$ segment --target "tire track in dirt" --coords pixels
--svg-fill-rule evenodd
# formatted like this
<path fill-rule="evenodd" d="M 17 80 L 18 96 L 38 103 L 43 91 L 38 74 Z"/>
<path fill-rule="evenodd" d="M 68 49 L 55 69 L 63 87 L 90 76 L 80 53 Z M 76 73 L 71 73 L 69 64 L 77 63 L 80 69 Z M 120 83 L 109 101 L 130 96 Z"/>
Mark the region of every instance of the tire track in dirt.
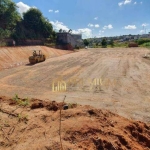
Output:
<path fill-rule="evenodd" d="M 113 49 L 94 49 L 82 50 L 78 52 L 69 54 L 62 56 L 49 59 L 42 63 L 37 64 L 32 66 L 23 66 L 6 70 L 0 71 L 0 88 L 1 86 L 0 94 L 8 96 L 12 96 L 16 93 L 23 96 L 33 97 L 37 97 L 46 98 L 61 101 L 62 96 L 66 94 L 69 102 L 76 102 L 80 104 L 89 104 L 95 107 L 99 108 L 103 108 L 111 110 L 116 111 L 120 114 L 126 117 L 131 117 L 139 119 L 143 121 L 145 116 L 147 123 L 149 120 L 148 115 L 150 112 L 146 107 L 149 106 L 150 90 L 150 82 L 148 82 L 150 78 L 150 63 L 144 60 L 142 57 L 149 50 L 140 48 L 134 49 L 125 49 Z M 97 93 L 93 91 L 84 91 L 81 89 L 77 91 L 74 90 L 70 92 L 60 92 L 52 93 L 51 88 L 52 80 L 63 75 L 65 81 L 74 77 L 81 79 L 83 78 L 84 80 L 96 78 L 102 78 L 103 82 L 102 91 L 98 91 Z M 76 98 L 73 96 L 77 96 Z"/>

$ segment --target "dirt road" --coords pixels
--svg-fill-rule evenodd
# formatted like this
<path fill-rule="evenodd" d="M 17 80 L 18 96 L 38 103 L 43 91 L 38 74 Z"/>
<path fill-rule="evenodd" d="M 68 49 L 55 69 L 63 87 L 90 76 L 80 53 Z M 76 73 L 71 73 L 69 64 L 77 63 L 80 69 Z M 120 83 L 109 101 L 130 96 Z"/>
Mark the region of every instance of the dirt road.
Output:
<path fill-rule="evenodd" d="M 26 65 L 6 70 L 0 71 L 0 95 L 4 95 L 13 97 L 16 92 L 20 97 L 32 97 L 42 99 L 47 99 L 59 101 L 62 101 L 64 95 L 67 95 L 66 101 L 71 103 L 75 102 L 79 104 L 86 104 L 91 105 L 97 108 L 102 108 L 110 110 L 123 116 L 131 119 L 140 120 L 145 122 L 150 123 L 150 66 L 150 62 L 141 57 L 150 50 L 143 48 L 119 48 L 111 49 L 113 48 L 107 49 L 94 49 L 82 50 L 78 52 L 73 53 L 49 59 L 42 63 L 37 64 L 32 66 Z M 53 81 L 58 78 L 66 82 L 67 86 L 67 92 L 52 92 L 52 85 Z M 58 87 L 55 83 L 55 91 Z M 65 84 L 63 84 L 63 89 Z"/>

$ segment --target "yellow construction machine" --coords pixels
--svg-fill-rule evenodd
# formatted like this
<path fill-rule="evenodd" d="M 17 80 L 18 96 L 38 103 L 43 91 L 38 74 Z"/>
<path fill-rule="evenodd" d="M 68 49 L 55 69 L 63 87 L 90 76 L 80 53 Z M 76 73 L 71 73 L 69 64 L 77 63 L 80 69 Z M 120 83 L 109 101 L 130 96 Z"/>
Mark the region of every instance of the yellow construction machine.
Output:
<path fill-rule="evenodd" d="M 43 54 L 42 53 L 40 49 L 38 55 L 35 49 L 33 52 L 33 55 L 29 57 L 29 61 L 32 65 L 33 64 L 45 61 L 46 60 L 46 56 Z"/>

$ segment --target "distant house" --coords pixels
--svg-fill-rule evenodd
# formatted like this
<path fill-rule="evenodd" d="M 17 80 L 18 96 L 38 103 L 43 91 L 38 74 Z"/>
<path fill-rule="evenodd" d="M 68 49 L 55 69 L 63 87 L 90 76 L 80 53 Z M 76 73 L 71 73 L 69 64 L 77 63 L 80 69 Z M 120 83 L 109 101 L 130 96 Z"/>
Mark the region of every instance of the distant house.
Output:
<path fill-rule="evenodd" d="M 80 34 L 72 34 L 68 32 L 59 32 L 55 35 L 57 35 L 56 43 L 58 47 L 66 48 L 65 47 L 67 46 L 65 45 L 70 45 L 72 48 L 79 47 L 83 45 L 82 35 Z"/>
<path fill-rule="evenodd" d="M 134 40 L 137 40 L 139 37 L 138 36 L 134 36 Z"/>
<path fill-rule="evenodd" d="M 120 39 L 119 42 L 123 42 L 124 40 L 125 39 Z"/>
<path fill-rule="evenodd" d="M 150 35 L 148 34 L 143 34 L 142 33 L 141 38 L 150 38 Z"/>

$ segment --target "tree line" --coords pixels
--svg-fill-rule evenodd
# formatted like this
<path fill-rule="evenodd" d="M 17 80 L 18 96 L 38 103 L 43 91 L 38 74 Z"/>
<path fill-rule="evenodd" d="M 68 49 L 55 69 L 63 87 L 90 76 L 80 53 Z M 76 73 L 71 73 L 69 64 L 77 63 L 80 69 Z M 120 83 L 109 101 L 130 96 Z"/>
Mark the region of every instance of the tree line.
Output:
<path fill-rule="evenodd" d="M 6 38 L 11 38 L 15 40 L 15 41 L 20 40 L 24 40 L 29 39 L 33 40 L 42 39 L 46 39 L 48 38 L 52 40 L 55 39 L 56 35 L 55 31 L 53 29 L 52 25 L 47 18 L 45 18 L 40 10 L 36 8 L 31 8 L 26 12 L 22 14 L 21 14 L 17 11 L 17 7 L 15 3 L 11 0 L 0 0 L 0 41 L 1 41 Z"/>
<path fill-rule="evenodd" d="M 114 47 L 114 41 L 112 39 L 108 42 L 106 38 L 104 38 L 100 41 L 102 42 L 96 42 L 96 46 L 102 45 L 101 46 L 101 47 L 106 48 L 108 44 L 109 45 L 111 45 L 109 46 Z M 83 41 L 85 46 L 89 46 L 90 42 L 89 39 L 84 39 Z"/>

